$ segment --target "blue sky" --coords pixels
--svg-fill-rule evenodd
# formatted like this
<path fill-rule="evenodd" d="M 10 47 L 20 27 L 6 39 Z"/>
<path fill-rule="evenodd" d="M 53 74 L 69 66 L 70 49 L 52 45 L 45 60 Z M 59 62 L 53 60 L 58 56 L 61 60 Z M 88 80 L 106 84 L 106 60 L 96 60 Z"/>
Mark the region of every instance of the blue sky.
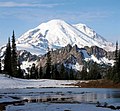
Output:
<path fill-rule="evenodd" d="M 43 22 L 46 22 L 52 19 L 61 19 L 66 21 L 66 22 L 74 24 L 79 23 L 83 23 L 89 26 L 106 39 L 111 42 L 115 42 L 116 40 L 120 40 L 120 0 L 0 0 L 0 46 L 6 43 L 7 43 L 8 37 L 11 37 L 13 29 L 15 32 L 16 38 L 20 37 L 20 35 L 21 35 L 28 30 L 37 26 Z"/>

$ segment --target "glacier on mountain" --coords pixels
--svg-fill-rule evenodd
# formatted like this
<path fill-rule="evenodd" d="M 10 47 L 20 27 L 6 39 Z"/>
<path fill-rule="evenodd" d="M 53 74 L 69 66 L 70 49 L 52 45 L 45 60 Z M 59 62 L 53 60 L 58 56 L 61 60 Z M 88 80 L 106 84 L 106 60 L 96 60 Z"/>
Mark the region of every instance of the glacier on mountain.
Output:
<path fill-rule="evenodd" d="M 84 24 L 80 24 L 72 25 L 62 20 L 56 19 L 54 20 L 48 21 L 47 23 L 43 23 L 41 24 L 37 27 L 28 31 L 25 33 L 19 38 L 18 39 L 16 43 L 19 50 L 20 49 L 24 49 L 34 54 L 41 55 L 45 54 L 47 52 L 48 48 L 48 47 L 54 50 L 65 46 L 68 44 L 72 45 L 73 47 L 75 44 L 80 48 L 85 46 L 89 46 L 89 47 L 93 46 L 97 46 L 101 48 L 103 48 L 107 51 L 112 51 L 115 49 L 113 44 L 109 42 L 102 37 L 98 34 L 92 29 L 88 27 Z"/>

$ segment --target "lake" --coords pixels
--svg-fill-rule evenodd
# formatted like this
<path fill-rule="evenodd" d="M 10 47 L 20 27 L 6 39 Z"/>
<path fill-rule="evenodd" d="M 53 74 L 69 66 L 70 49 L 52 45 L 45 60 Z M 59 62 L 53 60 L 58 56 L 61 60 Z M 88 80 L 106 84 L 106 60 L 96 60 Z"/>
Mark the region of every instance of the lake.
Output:
<path fill-rule="evenodd" d="M 47 111 L 51 111 L 53 110 L 58 111 L 63 108 L 63 111 L 65 110 L 64 107 L 71 109 L 71 111 L 76 111 L 76 110 L 78 106 L 82 108 L 82 106 L 90 108 L 88 107 L 91 107 L 96 108 L 96 104 L 98 101 L 102 104 L 104 104 L 106 102 L 109 104 L 116 104 L 120 106 L 120 89 L 115 89 L 97 88 L 31 88 L 27 89 L 0 89 L 0 103 L 5 102 L 9 102 L 7 103 L 14 101 L 21 101 L 20 104 L 15 104 L 11 103 L 7 105 L 6 106 L 6 111 L 19 111 L 17 110 L 24 111 L 28 111 L 28 107 L 29 109 L 29 111 L 33 110 L 38 111 L 43 110 Z M 55 109 L 48 108 L 53 105 Z M 23 103 L 23 100 L 27 100 L 25 101 Z M 43 108 L 43 109 L 40 108 L 44 107 Z M 105 110 L 107 110 L 106 108 Z M 79 111 L 78 109 L 77 111 Z"/>

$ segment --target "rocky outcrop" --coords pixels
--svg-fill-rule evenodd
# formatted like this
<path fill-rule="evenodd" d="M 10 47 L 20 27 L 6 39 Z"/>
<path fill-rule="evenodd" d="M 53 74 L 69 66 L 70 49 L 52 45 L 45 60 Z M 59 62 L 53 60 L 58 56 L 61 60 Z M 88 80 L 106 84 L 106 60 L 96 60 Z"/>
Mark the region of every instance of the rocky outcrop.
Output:
<path fill-rule="evenodd" d="M 20 62 L 22 63 L 24 61 L 28 61 L 29 62 L 38 60 L 40 58 L 36 55 L 33 55 L 29 52 L 25 50 L 19 50 L 18 52 L 17 50 L 18 57 Z"/>
<path fill-rule="evenodd" d="M 82 52 L 78 51 L 80 50 L 77 46 L 76 44 L 73 48 L 72 46 L 68 44 L 67 46 L 57 50 L 53 51 L 51 51 L 51 57 L 52 61 L 50 62 L 53 64 L 63 64 L 61 63 L 70 64 L 76 64 L 77 61 L 79 64 L 79 65 L 83 65 L 83 57 L 84 59 Z M 42 64 L 40 65 L 45 66 L 46 60 L 47 59 L 46 55 L 41 57 L 40 56 L 39 64 Z"/>
<path fill-rule="evenodd" d="M 107 52 L 106 58 L 108 58 L 110 60 L 115 60 L 115 51 L 113 52 L 109 52 L 111 51 Z"/>
<path fill-rule="evenodd" d="M 107 55 L 107 52 L 103 49 L 96 46 L 88 47 L 87 45 L 85 48 L 87 51 L 89 55 L 93 55 L 99 59 L 99 58 L 104 57 Z"/>
<path fill-rule="evenodd" d="M 96 46 L 88 47 L 87 46 L 83 48 L 78 48 L 77 45 L 76 45 L 72 47 L 72 46 L 68 44 L 67 46 L 60 49 L 54 50 L 53 52 L 53 50 L 49 53 L 51 53 L 51 63 L 54 64 L 65 64 L 66 66 L 75 65 L 76 65 L 76 63 L 80 65 L 84 65 L 86 56 L 87 53 L 87 58 L 88 56 L 89 60 L 95 61 L 91 59 L 92 54 L 93 55 L 97 58 L 96 59 L 100 60 L 100 58 L 107 57 L 108 59 L 108 56 L 110 60 L 111 59 L 114 57 L 113 52 L 109 53 L 111 52 L 107 52 L 103 49 Z M 44 55 L 41 57 L 40 58 L 38 62 L 38 65 L 41 65 L 43 67 L 45 66 L 47 58 L 46 55 Z"/>
<path fill-rule="evenodd" d="M 115 58 L 115 51 L 108 51 L 108 52 L 103 49 L 96 46 L 92 46 L 92 47 L 85 46 L 85 48 L 87 51 L 89 55 L 93 55 L 99 59 L 99 58 L 104 57 L 108 58 L 110 60 L 114 60 Z"/>

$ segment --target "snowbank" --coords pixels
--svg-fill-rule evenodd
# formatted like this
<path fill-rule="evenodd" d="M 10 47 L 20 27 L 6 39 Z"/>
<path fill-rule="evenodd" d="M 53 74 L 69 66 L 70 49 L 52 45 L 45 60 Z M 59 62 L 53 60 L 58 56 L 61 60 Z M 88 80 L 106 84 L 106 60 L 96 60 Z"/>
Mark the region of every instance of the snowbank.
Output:
<path fill-rule="evenodd" d="M 111 109 L 101 108 L 95 107 L 95 105 L 87 104 L 49 104 L 51 103 L 47 104 L 40 104 L 36 103 L 38 104 L 34 103 L 35 104 L 31 103 L 33 104 L 27 104 L 23 106 L 18 106 L 20 107 L 17 106 L 7 107 L 7 111 L 19 111 L 17 110 L 22 111 L 35 111 L 33 110 L 38 111 L 113 111 Z"/>
<path fill-rule="evenodd" d="M 71 85 L 71 84 L 75 84 L 76 82 L 77 81 L 71 80 L 56 80 L 42 79 L 37 80 L 33 79 L 21 79 L 15 78 L 11 77 L 13 78 L 7 76 L 3 74 L 0 74 L 0 89 L 13 88 L 31 88 L 36 87 L 34 88 L 47 87 L 76 87 Z"/>

